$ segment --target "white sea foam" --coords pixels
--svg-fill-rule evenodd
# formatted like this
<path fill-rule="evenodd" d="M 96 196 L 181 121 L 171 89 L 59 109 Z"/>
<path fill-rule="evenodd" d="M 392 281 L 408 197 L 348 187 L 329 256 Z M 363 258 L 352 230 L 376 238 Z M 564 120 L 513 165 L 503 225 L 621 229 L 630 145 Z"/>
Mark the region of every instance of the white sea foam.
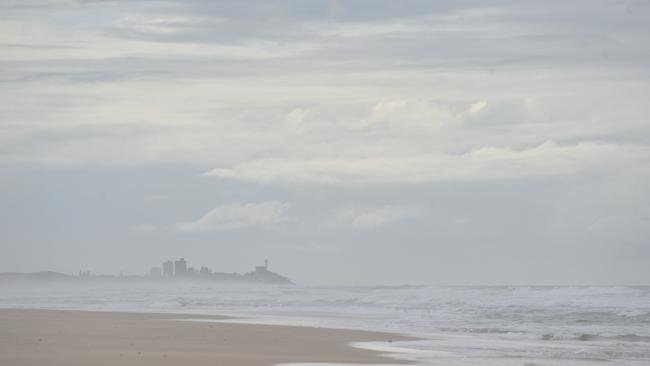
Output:
<path fill-rule="evenodd" d="M 369 343 L 362 346 L 389 352 L 398 351 L 425 364 L 469 365 L 587 365 L 607 361 L 613 365 L 650 365 L 650 287 L 644 287 L 341 287 L 271 286 L 125 286 L 109 285 L 90 288 L 81 286 L 11 287 L 0 284 L 0 307 L 11 307 L 223 314 L 250 318 L 233 320 L 272 324 L 303 325 L 387 331 L 426 337 L 426 341 L 396 342 L 390 345 Z"/>

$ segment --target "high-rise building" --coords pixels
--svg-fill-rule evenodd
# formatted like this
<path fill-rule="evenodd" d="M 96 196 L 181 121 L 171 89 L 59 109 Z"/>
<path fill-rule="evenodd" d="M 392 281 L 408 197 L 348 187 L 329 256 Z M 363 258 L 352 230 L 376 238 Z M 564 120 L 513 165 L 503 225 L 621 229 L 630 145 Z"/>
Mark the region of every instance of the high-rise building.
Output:
<path fill-rule="evenodd" d="M 167 261 L 163 263 L 162 272 L 163 272 L 163 276 L 168 277 L 170 277 L 174 275 L 174 265 L 172 261 Z"/>
<path fill-rule="evenodd" d="M 175 261 L 174 266 L 174 270 L 175 276 L 183 276 L 187 274 L 187 263 L 184 258 Z"/>

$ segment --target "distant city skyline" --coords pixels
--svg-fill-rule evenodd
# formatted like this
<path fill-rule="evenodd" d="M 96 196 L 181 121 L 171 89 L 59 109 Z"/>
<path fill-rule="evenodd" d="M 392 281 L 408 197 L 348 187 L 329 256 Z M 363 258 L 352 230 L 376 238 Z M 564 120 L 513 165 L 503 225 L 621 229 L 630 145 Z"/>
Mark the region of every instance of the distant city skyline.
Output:
<path fill-rule="evenodd" d="M 151 267 L 147 273 L 153 277 L 168 277 L 192 275 L 209 275 L 213 273 L 212 267 L 202 266 L 198 269 L 193 266 L 188 267 L 188 261 L 184 258 L 179 258 L 173 262 L 170 260 L 164 261 L 160 267 L 157 266 Z M 268 259 L 264 259 L 264 265 L 255 265 L 255 272 L 268 271 Z"/>
<path fill-rule="evenodd" d="M 270 271 L 268 267 L 268 260 L 264 260 L 264 265 L 255 265 L 253 271 L 242 273 L 215 271 L 208 267 L 202 266 L 198 270 L 193 266 L 188 267 L 188 263 L 183 257 L 174 261 L 168 260 L 162 263 L 162 267 L 154 266 L 143 274 L 131 274 L 121 271 L 118 275 L 103 273 L 95 273 L 90 270 L 79 270 L 78 275 L 62 273 L 49 270 L 42 270 L 31 272 L 6 272 L 0 271 L 0 282 L 4 284 L 36 282 L 59 282 L 64 283 L 71 281 L 75 283 L 85 283 L 79 281 L 89 281 L 93 283 L 125 281 L 140 283 L 171 283 L 175 284 L 200 281 L 204 282 L 240 284 L 266 284 L 289 285 L 294 284 L 290 279 L 278 273 Z"/>
<path fill-rule="evenodd" d="M 188 275 L 208 275 L 214 272 L 212 268 L 207 266 L 201 265 L 198 267 L 187 265 L 190 263 L 183 257 L 173 260 L 166 260 L 159 266 L 154 265 L 148 269 L 133 273 L 125 273 L 128 275 L 141 275 L 155 277 L 182 277 Z M 106 275 L 116 274 L 114 273 L 102 273 L 96 272 L 91 269 L 86 268 L 78 270 L 79 276 Z M 255 271 L 268 271 L 268 259 L 264 259 L 263 265 L 255 265 L 254 267 Z M 33 271 L 34 272 L 41 272 L 50 271 L 51 269 L 47 268 Z M 124 271 L 120 270 L 117 274 L 124 275 Z"/>

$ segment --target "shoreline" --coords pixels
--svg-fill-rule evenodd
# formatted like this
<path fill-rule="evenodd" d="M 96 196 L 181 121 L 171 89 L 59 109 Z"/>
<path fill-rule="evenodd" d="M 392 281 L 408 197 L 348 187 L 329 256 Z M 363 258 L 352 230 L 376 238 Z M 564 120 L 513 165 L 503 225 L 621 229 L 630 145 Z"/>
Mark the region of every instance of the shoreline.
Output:
<path fill-rule="evenodd" d="M 9 366 L 36 365 L 144 365 L 197 365 L 224 364 L 234 366 L 261 366 L 314 363 L 369 364 L 413 364 L 406 360 L 389 357 L 380 352 L 352 346 L 364 342 L 386 342 L 416 340 L 417 338 L 397 334 L 345 329 L 320 328 L 304 326 L 255 324 L 219 321 L 237 319 L 232 317 L 194 314 L 113 312 L 73 310 L 17 309 L 0 309 L 0 364 Z M 191 321 L 197 318 L 204 321 Z"/>

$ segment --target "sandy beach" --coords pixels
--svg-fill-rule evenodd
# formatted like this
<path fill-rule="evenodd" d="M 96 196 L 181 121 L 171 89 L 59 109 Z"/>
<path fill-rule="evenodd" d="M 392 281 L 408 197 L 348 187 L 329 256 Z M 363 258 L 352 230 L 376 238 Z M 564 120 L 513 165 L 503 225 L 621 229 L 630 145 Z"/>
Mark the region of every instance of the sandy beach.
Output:
<path fill-rule="evenodd" d="M 215 316 L 164 314 L 0 309 L 0 365 L 7 366 L 47 365 L 51 366 L 102 365 L 223 365 L 238 366 L 269 365 L 298 362 L 357 363 L 403 363 L 394 359 L 384 357 L 372 351 L 354 348 L 348 345 L 350 342 L 403 340 L 407 338 L 391 334 L 360 331 L 286 326 L 182 321 L 173 319 L 224 319 Z"/>

